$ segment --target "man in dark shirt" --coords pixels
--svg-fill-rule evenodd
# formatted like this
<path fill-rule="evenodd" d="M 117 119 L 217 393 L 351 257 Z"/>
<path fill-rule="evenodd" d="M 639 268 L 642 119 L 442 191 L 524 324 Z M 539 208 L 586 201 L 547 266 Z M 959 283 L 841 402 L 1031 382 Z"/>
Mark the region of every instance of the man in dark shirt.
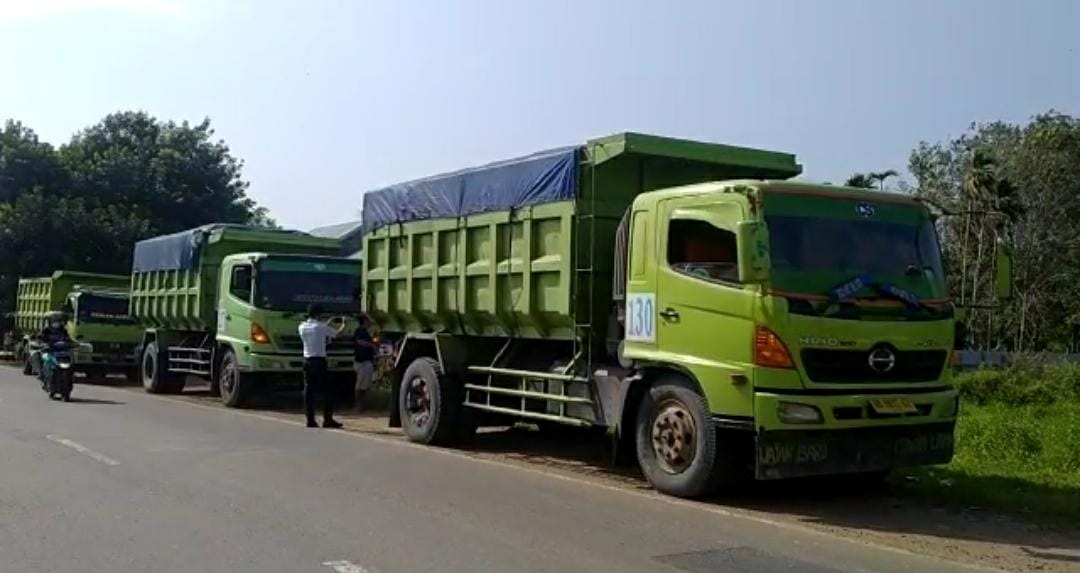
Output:
<path fill-rule="evenodd" d="M 367 393 L 373 383 L 375 347 L 372 337 L 367 328 L 368 324 L 367 317 L 360 313 L 358 326 L 354 332 L 354 369 L 356 373 L 355 396 L 355 406 L 358 411 L 365 410 Z"/>

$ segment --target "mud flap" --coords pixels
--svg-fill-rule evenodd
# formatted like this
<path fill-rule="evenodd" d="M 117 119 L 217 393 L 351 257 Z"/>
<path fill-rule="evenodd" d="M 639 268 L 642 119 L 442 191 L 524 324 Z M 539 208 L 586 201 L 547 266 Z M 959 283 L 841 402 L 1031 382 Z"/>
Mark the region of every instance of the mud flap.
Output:
<path fill-rule="evenodd" d="M 767 431 L 759 433 L 756 438 L 755 476 L 761 480 L 877 471 L 903 466 L 913 466 L 948 463 L 952 458 L 954 449 L 954 423 L 842 430 L 800 431 Z"/>

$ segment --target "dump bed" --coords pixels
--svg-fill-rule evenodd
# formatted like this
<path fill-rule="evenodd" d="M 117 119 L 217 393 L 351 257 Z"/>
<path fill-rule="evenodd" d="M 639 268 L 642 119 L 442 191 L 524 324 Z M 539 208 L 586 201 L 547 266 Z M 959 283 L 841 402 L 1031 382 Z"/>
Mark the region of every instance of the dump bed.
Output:
<path fill-rule="evenodd" d="M 112 275 L 60 270 L 47 277 L 23 278 L 19 280 L 16 302 L 16 326 L 22 332 L 27 333 L 39 330 L 43 325 L 45 315 L 50 312 L 62 310 L 67 296 L 77 287 L 126 290 L 130 283 L 130 277 L 121 275 Z"/>
<path fill-rule="evenodd" d="M 787 179 L 802 172 L 791 154 L 630 133 L 624 133 L 538 154 L 397 185 L 367 193 L 364 198 L 364 309 L 386 330 L 393 332 L 430 331 L 472 335 L 570 339 L 585 330 L 603 336 L 603 323 L 610 310 L 615 231 L 624 212 L 639 193 L 679 185 L 736 178 Z"/>
<path fill-rule="evenodd" d="M 220 265 L 225 256 L 247 252 L 301 254 L 333 256 L 340 250 L 337 240 L 313 237 L 307 233 L 231 225 L 209 225 L 173 234 L 148 239 L 135 244 L 131 286 L 132 315 L 142 324 L 149 327 L 196 331 L 209 331 L 215 327 Z"/>

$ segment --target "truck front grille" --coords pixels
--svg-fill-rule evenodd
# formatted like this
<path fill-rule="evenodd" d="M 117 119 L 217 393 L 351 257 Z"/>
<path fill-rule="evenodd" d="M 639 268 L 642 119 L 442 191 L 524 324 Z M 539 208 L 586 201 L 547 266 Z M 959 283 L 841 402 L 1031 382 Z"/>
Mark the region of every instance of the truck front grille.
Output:
<path fill-rule="evenodd" d="M 928 382 L 936 380 L 943 370 L 947 356 L 947 350 L 910 350 L 906 351 L 892 350 L 895 360 L 891 368 L 885 372 L 871 367 L 870 355 L 873 350 L 852 350 L 804 349 L 801 353 L 802 362 L 807 375 L 811 381 L 822 383 L 877 383 L 900 382 Z"/>

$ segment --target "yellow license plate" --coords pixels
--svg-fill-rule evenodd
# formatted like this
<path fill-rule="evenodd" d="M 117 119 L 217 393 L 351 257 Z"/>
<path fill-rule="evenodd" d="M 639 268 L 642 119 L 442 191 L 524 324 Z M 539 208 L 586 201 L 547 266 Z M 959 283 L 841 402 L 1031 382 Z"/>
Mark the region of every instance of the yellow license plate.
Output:
<path fill-rule="evenodd" d="M 877 414 L 906 414 L 919 412 L 913 402 L 909 400 L 901 398 L 889 398 L 887 399 L 876 399 L 870 401 L 870 405 Z"/>

